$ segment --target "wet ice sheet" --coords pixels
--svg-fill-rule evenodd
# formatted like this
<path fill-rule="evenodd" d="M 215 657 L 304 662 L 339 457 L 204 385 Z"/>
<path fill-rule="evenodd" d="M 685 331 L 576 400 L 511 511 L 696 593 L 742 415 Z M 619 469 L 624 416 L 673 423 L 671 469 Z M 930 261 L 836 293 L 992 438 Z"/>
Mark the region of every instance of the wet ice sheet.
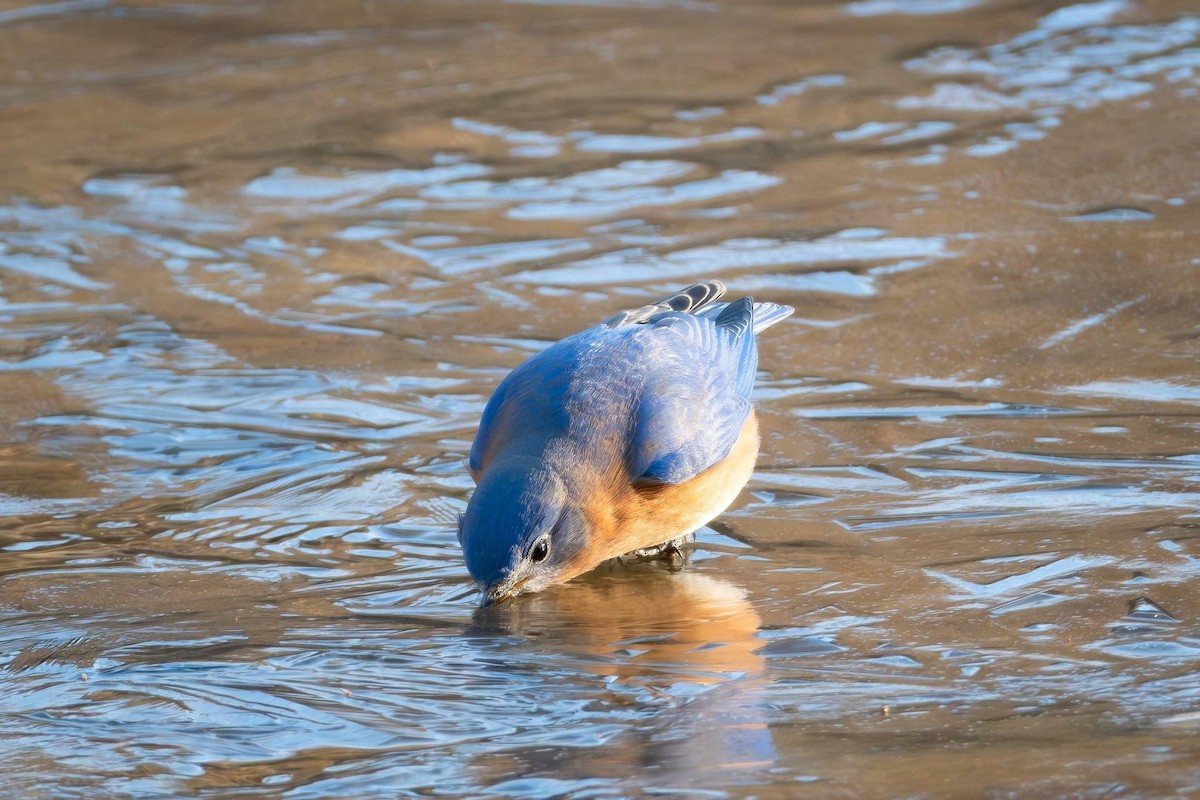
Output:
<path fill-rule="evenodd" d="M 926 262 L 938 259 L 948 252 L 942 239 L 891 239 L 885 238 L 861 240 L 856 237 L 834 236 L 812 242 L 785 242 L 753 239 L 733 240 L 716 245 L 675 251 L 662 258 L 656 258 L 641 250 L 623 251 L 560 268 L 517 274 L 511 280 L 554 285 L 627 284 L 656 280 L 694 281 L 704 275 L 783 267 L 891 262 L 916 260 Z M 747 280 L 745 291 L 767 290 L 826 291 L 856 295 L 873 294 L 874 286 L 870 276 L 816 271 L 803 275 L 757 275 Z"/>
<path fill-rule="evenodd" d="M 966 148 L 969 154 L 988 156 L 1007 152 L 1021 142 L 1044 138 L 1046 126 L 1058 125 L 1057 115 L 1065 109 L 1086 109 L 1149 95 L 1163 81 L 1186 96 L 1194 97 L 1198 86 L 1200 18 L 1187 17 L 1155 25 L 1113 24 L 1134 10 L 1126 0 L 1104 0 L 1060 8 L 1042 17 L 1037 27 L 1010 40 L 975 51 L 952 47 L 939 48 L 905 63 L 907 68 L 936 77 L 939 81 L 930 95 L 900 98 L 900 107 L 965 111 L 1023 111 L 1042 118 L 1042 126 L 1019 123 L 1005 124 L 1005 133 Z"/>
<path fill-rule="evenodd" d="M 89 796 L 529 796 L 794 796 L 798 785 L 816 797 L 1180 795 L 1196 785 L 1198 519 L 1194 224 L 1195 20 L 1181 4 L 890 2 L 726 7 L 719 3 L 479 3 L 452 6 L 272 7 L 145 6 L 63 3 L 0 14 L 10 106 L 0 178 L 0 750 L 9 792 Z M 471 485 L 461 465 L 487 394 L 519 360 L 593 321 L 713 274 L 739 292 L 798 306 L 796 316 L 763 338 L 757 399 L 764 442 L 758 472 L 731 511 L 700 532 L 688 569 L 607 568 L 563 588 L 481 613 L 453 532 Z"/>

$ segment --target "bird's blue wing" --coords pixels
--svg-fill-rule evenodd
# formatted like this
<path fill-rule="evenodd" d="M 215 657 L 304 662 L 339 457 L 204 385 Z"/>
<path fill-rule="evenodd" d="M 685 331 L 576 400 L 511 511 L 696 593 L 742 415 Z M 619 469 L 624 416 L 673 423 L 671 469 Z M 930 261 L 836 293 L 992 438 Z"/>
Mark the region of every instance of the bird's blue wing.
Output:
<path fill-rule="evenodd" d="M 750 394 L 757 365 L 757 352 L 753 332 L 754 309 L 751 301 L 744 299 L 730 304 L 715 319 L 678 312 L 665 312 L 650 319 L 639 333 L 644 339 L 647 374 L 630 441 L 629 472 L 636 484 L 679 484 L 723 460 L 733 448 L 750 411 Z"/>

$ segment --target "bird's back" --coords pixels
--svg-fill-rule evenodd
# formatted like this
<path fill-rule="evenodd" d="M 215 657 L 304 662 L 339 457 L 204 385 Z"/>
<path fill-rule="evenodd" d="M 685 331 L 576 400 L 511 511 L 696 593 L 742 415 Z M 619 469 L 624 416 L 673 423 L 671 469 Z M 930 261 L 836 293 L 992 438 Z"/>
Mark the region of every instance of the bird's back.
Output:
<path fill-rule="evenodd" d="M 519 366 L 500 385 L 487 405 L 469 462 L 476 479 L 497 459 L 526 458 L 588 464 L 596 468 L 622 468 L 632 482 L 679 484 L 725 457 L 734 446 L 749 412 L 749 397 L 757 362 L 754 334 L 792 313 L 788 307 L 752 302 L 747 298 L 727 304 L 714 303 L 725 289 L 717 280 L 693 286 L 658 303 L 627 311 L 551 346 Z"/>

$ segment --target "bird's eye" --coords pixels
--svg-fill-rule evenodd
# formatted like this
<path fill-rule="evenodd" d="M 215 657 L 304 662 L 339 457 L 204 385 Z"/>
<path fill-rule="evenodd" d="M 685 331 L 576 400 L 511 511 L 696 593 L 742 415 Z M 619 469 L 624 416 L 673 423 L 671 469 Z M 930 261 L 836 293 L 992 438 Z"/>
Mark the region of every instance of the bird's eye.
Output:
<path fill-rule="evenodd" d="M 549 538 L 544 536 L 539 539 L 535 543 L 530 552 L 529 558 L 532 563 L 539 563 L 543 561 L 548 557 L 549 551 Z"/>

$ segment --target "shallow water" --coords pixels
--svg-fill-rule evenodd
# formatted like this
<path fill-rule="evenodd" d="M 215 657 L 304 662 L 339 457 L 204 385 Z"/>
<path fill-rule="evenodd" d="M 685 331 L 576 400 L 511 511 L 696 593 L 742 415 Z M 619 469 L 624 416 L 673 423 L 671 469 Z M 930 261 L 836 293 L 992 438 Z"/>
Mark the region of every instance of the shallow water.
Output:
<path fill-rule="evenodd" d="M 0 795 L 8 797 L 642 797 L 1150 797 L 1200 794 L 1200 319 L 1199 15 L 1185 0 L 1104 0 L 1083 4 L 1006 0 L 397 2 L 169 3 L 71 0 L 0 8 L 0 516 Z M 479 612 L 452 530 L 471 487 L 462 464 L 487 393 L 523 357 L 586 324 L 705 276 L 798 310 L 763 338 L 758 399 L 764 438 L 759 472 L 733 508 L 702 532 L 685 570 L 615 566 L 539 595 Z"/>

